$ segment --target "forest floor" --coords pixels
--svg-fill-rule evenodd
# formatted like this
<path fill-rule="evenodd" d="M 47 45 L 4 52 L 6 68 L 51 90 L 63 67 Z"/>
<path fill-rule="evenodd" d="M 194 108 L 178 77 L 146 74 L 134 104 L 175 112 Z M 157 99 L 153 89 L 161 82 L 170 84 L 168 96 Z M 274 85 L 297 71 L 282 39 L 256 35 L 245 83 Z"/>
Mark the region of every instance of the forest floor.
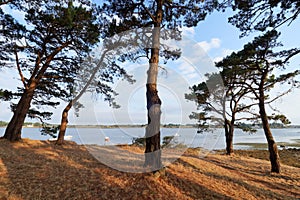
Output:
<path fill-rule="evenodd" d="M 87 199 L 95 200 L 102 199 L 203 199 L 300 199 L 300 150 L 280 150 L 282 165 L 282 174 L 270 173 L 270 165 L 267 152 L 259 150 L 255 151 L 237 151 L 231 156 L 224 155 L 222 151 L 212 152 L 200 157 L 200 149 L 189 149 L 173 162 L 169 163 L 162 174 L 122 172 L 103 164 L 84 146 L 69 142 L 62 146 L 58 146 L 48 141 L 38 141 L 24 139 L 19 143 L 11 143 L 5 140 L 0 140 L 0 200 L 33 199 L 53 200 L 58 199 L 76 199 L 80 200 Z M 106 151 L 104 155 L 114 157 L 118 154 L 121 161 L 124 152 L 131 152 L 142 155 L 143 149 L 132 146 L 121 146 L 122 152 L 115 154 L 114 149 L 92 146 L 93 150 Z M 128 162 L 119 162 L 117 168 L 121 165 L 127 165 L 123 169 L 135 167 Z"/>

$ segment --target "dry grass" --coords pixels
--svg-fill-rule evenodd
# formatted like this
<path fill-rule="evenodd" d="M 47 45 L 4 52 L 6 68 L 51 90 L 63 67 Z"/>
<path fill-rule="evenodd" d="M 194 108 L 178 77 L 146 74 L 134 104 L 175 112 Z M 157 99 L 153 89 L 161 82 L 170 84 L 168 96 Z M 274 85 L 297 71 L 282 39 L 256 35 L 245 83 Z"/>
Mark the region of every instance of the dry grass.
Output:
<path fill-rule="evenodd" d="M 281 163 L 292 166 L 300 168 L 300 149 L 283 149 L 285 150 L 280 150 L 280 157 Z M 235 150 L 235 154 L 240 155 L 238 156 L 243 156 L 256 158 L 258 159 L 269 160 L 269 152 L 266 150 Z"/>
<path fill-rule="evenodd" d="M 34 141 L 26 139 L 18 143 L 10 143 L 5 140 L 0 140 L 0 199 L 44 199 L 89 199 L 93 200 L 98 199 L 249 199 L 300 199 L 300 169 L 283 164 L 281 175 L 269 173 L 270 165 L 268 161 L 242 155 L 226 156 L 218 153 L 209 155 L 203 158 L 198 156 L 197 150 L 189 150 L 175 162 L 167 167 L 164 176 L 156 177 L 148 173 L 130 173 L 120 172 L 103 165 L 88 152 L 85 147 L 69 142 L 63 146 L 57 146 L 47 141 Z M 124 151 L 143 152 L 135 147 L 123 146 Z"/>

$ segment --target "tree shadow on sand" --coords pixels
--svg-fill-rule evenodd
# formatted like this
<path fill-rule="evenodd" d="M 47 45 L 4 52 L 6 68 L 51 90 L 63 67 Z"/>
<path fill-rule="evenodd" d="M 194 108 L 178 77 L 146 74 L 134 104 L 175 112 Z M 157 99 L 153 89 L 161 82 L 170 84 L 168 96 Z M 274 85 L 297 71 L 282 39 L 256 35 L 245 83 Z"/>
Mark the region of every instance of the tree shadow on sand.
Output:
<path fill-rule="evenodd" d="M 248 198 L 289 199 L 299 198 L 300 194 L 296 187 L 289 189 L 287 184 L 261 180 L 261 176 L 255 176 L 251 173 L 257 174 L 260 170 L 247 173 L 247 169 L 226 163 L 221 160 L 209 158 L 199 158 L 183 155 L 178 161 L 167 163 L 178 156 L 171 155 L 176 150 L 171 150 L 165 155 L 167 167 L 164 175 L 156 177 L 151 173 L 134 173 L 122 172 L 100 162 L 91 154 L 90 149 L 95 150 L 101 160 L 106 159 L 119 168 L 129 171 L 140 170 L 144 160 L 143 151 L 130 147 L 126 149 L 120 148 L 92 146 L 89 150 L 82 146 L 67 142 L 64 146 L 57 146 L 47 141 L 40 141 L 24 140 L 18 143 L 11 143 L 5 140 L 0 140 L 0 199 L 99 199 L 219 199 Z M 219 170 L 225 170 L 226 174 L 220 174 Z M 277 180 L 276 177 L 271 176 L 269 180 Z M 132 152 L 139 155 L 132 157 Z M 255 185 L 256 181 L 261 185 Z M 265 188 L 273 189 L 269 191 Z"/>
<path fill-rule="evenodd" d="M 212 158 L 202 158 L 201 161 L 212 163 L 217 167 L 213 170 L 204 170 L 194 163 L 190 162 L 186 159 L 182 158 L 177 161 L 185 167 L 193 169 L 193 171 L 197 171 L 205 176 L 210 177 L 210 179 L 215 179 L 216 183 L 220 182 L 224 182 L 228 183 L 233 184 L 231 191 L 238 190 L 238 186 L 239 187 L 246 190 L 245 192 L 250 194 L 259 199 L 267 198 L 270 199 L 296 199 L 300 197 L 300 193 L 298 189 L 292 183 L 288 183 L 288 181 L 291 181 L 291 178 L 283 175 L 271 176 L 273 175 L 267 174 L 265 170 L 251 169 L 245 169 L 241 167 L 231 166 L 219 160 Z M 280 183 L 277 181 L 275 181 L 279 179 L 285 179 L 286 183 Z M 293 179 L 292 182 L 297 182 L 299 179 Z M 223 168 L 222 173 L 218 168 Z"/>

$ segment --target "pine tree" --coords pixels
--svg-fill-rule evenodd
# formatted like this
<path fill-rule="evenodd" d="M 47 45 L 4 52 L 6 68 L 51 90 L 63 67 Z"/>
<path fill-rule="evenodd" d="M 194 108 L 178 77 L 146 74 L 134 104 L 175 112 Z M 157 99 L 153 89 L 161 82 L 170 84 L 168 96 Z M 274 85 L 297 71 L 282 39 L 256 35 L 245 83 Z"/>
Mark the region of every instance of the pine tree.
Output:
<path fill-rule="evenodd" d="M 217 7 L 218 3 L 217 1 L 211 0 L 203 2 L 198 0 L 180 1 L 159 0 L 147 1 L 117 0 L 115 1 L 108 1 L 104 3 L 103 12 L 105 12 L 112 18 L 116 16 L 120 19 L 120 22 L 116 22 L 114 27 L 113 25 L 109 31 L 109 35 L 117 34 L 130 29 L 147 28 L 151 27 L 151 32 L 148 31 L 150 47 L 142 49 L 138 53 L 147 53 L 149 50 L 149 68 L 147 74 L 146 95 L 148 115 L 148 125 L 146 129 L 145 167 L 148 167 L 154 171 L 156 171 L 162 168 L 160 142 L 160 130 L 161 100 L 158 94 L 157 83 L 158 68 L 160 57 L 164 57 L 166 60 L 179 58 L 180 54 L 163 49 L 161 45 L 162 30 L 168 32 L 169 29 L 173 34 L 164 34 L 165 38 L 180 40 L 181 36 L 180 29 L 184 26 L 192 27 L 197 25 L 199 21 L 204 20 L 207 14 Z M 122 57 L 125 60 L 129 60 L 134 56 L 127 54 Z M 148 35 L 143 35 L 143 37 Z"/>
<path fill-rule="evenodd" d="M 251 42 L 245 45 L 243 50 L 236 53 L 233 53 L 218 63 L 218 67 L 230 70 L 234 68 L 241 78 L 242 76 L 244 80 L 236 82 L 236 87 L 245 87 L 251 90 L 253 96 L 251 100 L 255 101 L 259 109 L 259 114 L 268 144 L 268 149 L 270 154 L 271 172 L 280 173 L 280 165 L 278 149 L 270 128 L 269 119 L 280 120 L 284 123 L 290 123 L 284 115 L 277 115 L 271 116 L 267 115 L 266 105 L 272 103 L 277 99 L 291 92 L 293 87 L 298 85 L 298 82 L 293 78 L 299 75 L 300 71 L 296 70 L 292 72 L 279 74 L 275 74 L 275 69 L 285 69 L 289 60 L 300 52 L 300 49 L 295 48 L 290 50 L 274 51 L 275 48 L 282 45 L 277 40 L 280 34 L 274 30 L 265 33 L 264 35 L 257 37 Z M 272 98 L 270 97 L 269 92 L 275 85 L 284 83 L 292 83 L 291 88 Z"/>
<path fill-rule="evenodd" d="M 265 31 L 271 29 L 276 29 L 281 26 L 285 24 L 285 25 L 289 25 L 295 21 L 299 17 L 300 11 L 300 1 L 286 0 L 282 1 L 276 0 L 241 0 L 243 1 L 233 0 L 232 3 L 232 8 L 239 12 L 233 16 L 229 18 L 229 22 L 234 25 L 242 31 L 242 36 L 244 36 L 251 32 L 256 31 Z"/>
<path fill-rule="evenodd" d="M 16 141 L 21 139 L 21 130 L 26 116 L 30 109 L 32 101 L 35 96 L 39 96 L 45 100 L 47 97 L 52 96 L 60 92 L 60 96 L 69 95 L 68 89 L 72 83 L 73 78 L 76 74 L 81 62 L 88 54 L 91 47 L 99 41 L 99 25 L 94 13 L 98 9 L 94 9 L 90 3 L 84 1 L 76 3 L 76 7 L 71 1 L 56 1 L 47 0 L 38 2 L 42 6 L 37 9 L 34 7 L 30 7 L 24 11 L 26 24 L 22 28 L 21 36 L 14 38 L 9 35 L 5 35 L 6 39 L 12 42 L 6 48 L 9 52 L 13 52 L 15 56 L 15 61 L 14 65 L 18 70 L 23 86 L 20 99 L 14 109 L 14 114 L 7 127 L 3 137 L 11 141 Z M 36 91 L 43 91 L 47 96 L 42 97 L 42 93 Z M 26 58 L 20 58 L 20 54 L 26 55 Z M 25 74 L 29 74 L 27 78 Z"/>

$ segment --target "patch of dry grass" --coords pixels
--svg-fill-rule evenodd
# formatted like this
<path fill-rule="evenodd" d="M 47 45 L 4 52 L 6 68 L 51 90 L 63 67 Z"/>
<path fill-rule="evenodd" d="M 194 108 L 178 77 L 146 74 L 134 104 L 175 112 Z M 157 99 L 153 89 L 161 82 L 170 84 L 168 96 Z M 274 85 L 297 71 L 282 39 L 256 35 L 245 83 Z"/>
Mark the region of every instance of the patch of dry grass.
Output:
<path fill-rule="evenodd" d="M 69 142 L 63 146 L 57 146 L 47 141 L 35 141 L 26 139 L 18 143 L 11 143 L 5 140 L 0 140 L 0 199 L 47 199 L 89 199 L 93 200 L 102 199 L 300 199 L 300 172 L 299 168 L 283 165 L 281 175 L 269 173 L 270 166 L 268 161 L 254 158 L 237 153 L 233 156 L 226 156 L 218 153 L 210 154 L 206 157 L 199 157 L 199 149 L 190 149 L 175 162 L 167 166 L 164 176 L 156 177 L 149 173 L 130 173 L 120 172 L 104 165 L 94 158 L 84 146 Z M 136 147 L 122 146 L 123 151 L 142 153 L 144 151 Z"/>
<path fill-rule="evenodd" d="M 300 168 L 300 149 L 283 149 L 285 150 L 280 150 L 279 152 L 281 163 L 292 166 Z M 251 157 L 259 159 L 268 160 L 269 160 L 269 152 L 266 150 L 235 150 L 234 153 L 241 156 Z"/>

